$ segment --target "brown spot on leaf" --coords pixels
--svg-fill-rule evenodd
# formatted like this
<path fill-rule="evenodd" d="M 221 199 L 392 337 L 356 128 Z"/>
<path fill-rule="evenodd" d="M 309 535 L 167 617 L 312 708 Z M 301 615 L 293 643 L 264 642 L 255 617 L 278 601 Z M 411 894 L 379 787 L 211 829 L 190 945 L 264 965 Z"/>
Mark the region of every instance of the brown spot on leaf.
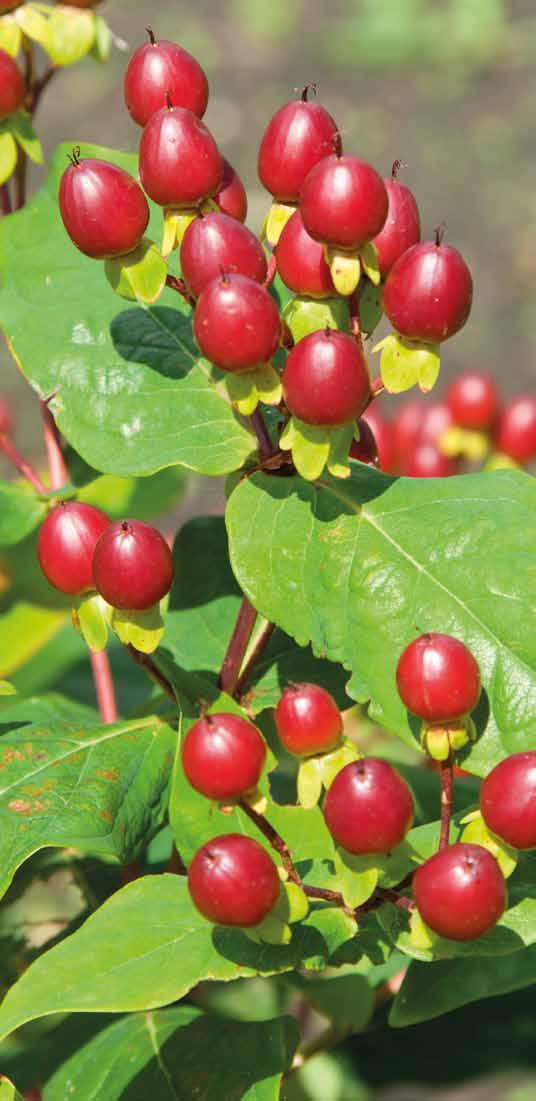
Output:
<path fill-rule="evenodd" d="M 114 768 L 115 769 L 98 769 L 96 773 L 97 777 L 116 783 L 119 779 L 119 775 L 118 770 Z"/>
<path fill-rule="evenodd" d="M 111 811 L 107 810 L 101 810 L 98 817 L 108 824 L 112 824 L 113 818 Z"/>
<path fill-rule="evenodd" d="M 21 799 L 13 799 L 8 805 L 8 809 L 13 811 L 16 813 L 25 814 L 25 815 L 29 814 L 32 808 L 32 805 L 30 801 Z"/>

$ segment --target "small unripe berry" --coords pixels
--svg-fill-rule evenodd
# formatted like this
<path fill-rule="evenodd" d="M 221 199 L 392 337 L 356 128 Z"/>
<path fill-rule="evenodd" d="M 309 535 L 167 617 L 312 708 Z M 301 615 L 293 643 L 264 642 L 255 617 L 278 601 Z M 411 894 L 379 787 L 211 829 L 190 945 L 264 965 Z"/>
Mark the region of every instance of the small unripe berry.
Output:
<path fill-rule="evenodd" d="M 183 276 L 190 291 L 197 298 L 211 280 L 220 277 L 222 270 L 229 274 L 242 274 L 259 283 L 263 283 L 267 273 L 267 265 L 264 250 L 255 235 L 237 220 L 216 211 L 196 218 L 185 232 L 180 251 L 180 262 Z"/>
<path fill-rule="evenodd" d="M 420 216 L 416 201 L 411 191 L 395 177 L 384 180 L 388 198 L 388 211 L 385 223 L 381 231 L 373 240 L 377 255 L 378 264 L 383 279 L 401 255 L 420 240 Z M 394 171 L 399 162 L 395 162 Z"/>
<path fill-rule="evenodd" d="M 299 757 L 328 752 L 336 747 L 340 740 L 343 732 L 342 716 L 332 696 L 325 689 L 311 683 L 290 684 L 283 692 L 275 712 L 275 718 L 278 734 L 282 743 L 289 752 Z"/>
<path fill-rule="evenodd" d="M 208 714 L 196 722 L 187 733 L 181 752 L 183 768 L 188 781 L 196 790 L 210 799 L 219 800 L 236 799 L 255 788 L 260 778 L 266 755 L 265 743 L 257 728 L 237 714 L 223 712 Z"/>
<path fill-rule="evenodd" d="M 218 190 L 214 195 L 213 199 L 223 213 L 241 222 L 245 222 L 248 208 L 248 202 L 245 188 L 239 175 L 228 161 L 224 157 L 223 162 L 224 168 L 222 181 Z"/>
<path fill-rule="evenodd" d="M 15 60 L 5 51 L 0 48 L 0 120 L 4 119 L 17 111 L 23 105 L 25 89 L 23 76 Z"/>
<path fill-rule="evenodd" d="M 471 309 L 473 288 L 471 274 L 463 258 L 455 248 L 441 243 L 439 236 L 437 242 L 427 241 L 415 245 L 404 253 L 396 262 L 390 271 L 383 292 L 383 307 L 395 330 L 408 339 L 431 343 L 438 343 L 447 340 L 462 328 L 467 320 Z"/>
<path fill-rule="evenodd" d="M 104 259 L 129 253 L 138 246 L 149 221 L 149 210 L 146 198 L 138 184 L 127 172 L 115 165 L 96 158 L 79 159 L 75 150 L 71 164 L 62 176 L 59 192 L 60 211 L 64 225 L 72 241 L 80 251 L 91 258 Z"/>
<path fill-rule="evenodd" d="M 466 716 L 474 709 L 480 697 L 481 687 L 479 667 L 474 657 L 463 643 L 449 635 L 431 632 L 419 636 L 406 647 L 399 660 L 396 675 L 398 692 L 404 704 L 412 713 L 428 722 L 437 723 L 452 721 Z"/>
<path fill-rule="evenodd" d="M 124 520 L 110 525 L 97 543 L 93 558 L 93 572 L 95 587 L 102 597 L 115 608 L 131 610 L 145 610 L 154 605 L 169 591 L 173 580 L 173 564 L 171 552 L 165 540 L 154 527 L 137 520 Z"/>
<path fill-rule="evenodd" d="M 199 297 L 194 316 L 194 335 L 204 356 L 223 370 L 231 372 L 240 372 L 269 361 L 278 347 L 281 329 L 279 314 L 274 300 L 265 288 L 243 275 L 224 275 L 207 284 Z"/>
<path fill-rule="evenodd" d="M 278 273 L 285 284 L 297 294 L 320 298 L 332 296 L 336 294 L 329 267 L 325 259 L 323 246 L 309 235 L 304 226 L 301 214 L 298 209 L 285 225 L 275 249 L 275 254 Z"/>
<path fill-rule="evenodd" d="M 345 766 L 336 776 L 328 791 L 324 806 L 324 813 L 327 826 L 335 841 L 350 853 L 358 855 L 389 852 L 403 841 L 412 824 L 414 813 L 413 797 L 407 784 L 398 772 L 386 761 L 371 757 L 357 760 Z"/>
<path fill-rule="evenodd" d="M 264 848 L 254 840 L 241 834 L 229 834 L 216 837 L 201 847 L 192 860 L 188 874 L 188 887 L 195 906 L 208 920 L 218 924 L 243 927 L 249 927 L 259 924 L 270 912 L 279 898 L 280 882 L 276 866 Z"/>
<path fill-rule="evenodd" d="M 332 155 L 321 161 L 313 168 L 304 181 L 300 196 L 300 210 L 306 230 L 314 239 L 343 250 L 357 250 L 376 236 L 384 225 L 388 210 L 388 197 L 384 182 L 372 166 L 356 157 Z"/>
<path fill-rule="evenodd" d="M 139 153 L 139 168 L 142 185 L 151 199 L 161 206 L 182 209 L 191 209 L 197 206 L 201 201 L 217 192 L 223 177 L 223 161 L 213 137 L 198 117 L 185 108 L 170 106 L 157 111 L 148 121 L 143 131 Z"/>
<path fill-rule="evenodd" d="M 476 372 L 465 372 L 453 381 L 447 392 L 446 399 L 450 411 L 455 424 L 467 430 L 480 431 L 486 431 L 490 429 L 496 420 L 500 410 L 500 398 L 496 387 L 490 375 Z"/>
<path fill-rule="evenodd" d="M 354 339 L 341 331 L 329 330 L 312 332 L 300 340 L 288 355 L 282 377 L 284 397 L 289 410 L 304 423 L 327 426 L 338 425 L 352 421 L 360 415 L 370 398 L 370 382 L 367 365 L 362 349 Z"/>
<path fill-rule="evenodd" d="M 92 565 L 94 550 L 98 540 L 109 527 L 111 522 L 105 514 L 91 505 L 75 501 L 65 501 L 55 506 L 48 515 L 39 530 L 37 545 L 38 558 L 43 573 L 51 585 L 65 594 L 79 595 L 94 588 Z"/>
<path fill-rule="evenodd" d="M 438 935 L 459 941 L 469 941 L 478 938 L 494 926 L 504 912 L 507 902 L 507 894 L 504 878 L 496 860 L 487 849 L 475 844 L 457 843 L 436 853 L 418 868 L 413 878 L 413 892 L 419 914 L 428 927 Z"/>
<path fill-rule="evenodd" d="M 321 105 L 307 100 L 308 88 L 305 88 L 300 100 L 289 102 L 277 111 L 269 123 L 263 136 L 259 152 L 258 165 L 259 178 L 267 190 L 279 201 L 288 203 L 297 202 L 303 182 L 313 166 L 334 150 L 340 141 L 336 122 Z"/>
<path fill-rule="evenodd" d="M 536 751 L 528 751 L 511 755 L 496 765 L 483 782 L 480 795 L 480 809 L 485 822 L 490 830 L 509 845 L 520 850 L 536 848 Z"/>
<path fill-rule="evenodd" d="M 131 57 L 126 70 L 124 82 L 124 95 L 128 111 L 135 122 L 143 127 L 155 113 L 166 106 L 168 97 L 175 106 L 188 109 L 201 119 L 205 113 L 208 101 L 208 81 L 202 68 L 193 56 L 176 43 L 164 40 L 156 41 L 150 30 L 150 41 L 139 47 Z"/>
<path fill-rule="evenodd" d="M 536 399 L 534 395 L 527 394 L 513 398 L 506 403 L 498 421 L 495 439 L 496 447 L 518 463 L 522 464 L 532 461 L 536 456 Z"/>

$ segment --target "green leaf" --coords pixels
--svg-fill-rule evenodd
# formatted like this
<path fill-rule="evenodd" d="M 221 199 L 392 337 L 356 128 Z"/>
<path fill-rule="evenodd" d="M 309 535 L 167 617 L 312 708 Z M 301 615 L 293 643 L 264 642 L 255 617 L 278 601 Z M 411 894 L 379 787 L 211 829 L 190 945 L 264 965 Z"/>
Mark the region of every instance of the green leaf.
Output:
<path fill-rule="evenodd" d="M 310 642 L 316 655 L 338 662 L 353 673 L 348 692 L 360 702 L 370 701 L 371 715 L 387 728 L 412 743 L 419 726 L 404 709 L 396 691 L 395 669 L 400 654 L 411 639 L 424 631 L 447 631 L 467 644 L 480 664 L 484 690 L 474 717 L 479 738 L 459 755 L 473 772 L 483 776 L 504 756 L 533 746 L 536 729 L 536 645 L 534 627 L 534 547 L 536 540 L 536 481 L 524 473 L 505 471 L 444 479 L 394 479 L 355 463 L 350 480 L 342 484 L 324 476 L 317 485 L 255 473 L 236 488 L 228 502 L 227 519 L 232 567 L 239 583 L 259 612 L 304 645 Z"/>
<path fill-rule="evenodd" d="M 104 63 L 108 61 L 112 43 L 112 33 L 110 28 L 104 19 L 95 13 L 95 39 L 93 47 L 93 53 L 97 60 Z"/>
<path fill-rule="evenodd" d="M 102 509 L 114 519 L 120 519 L 133 514 L 137 519 L 148 520 L 161 515 L 177 505 L 186 490 L 188 477 L 180 467 L 169 467 L 150 477 L 142 478 L 123 478 L 113 475 L 103 475 L 96 478 L 96 473 L 80 461 L 75 468 L 75 473 L 83 482 L 77 480 L 76 484 L 82 486 L 77 495 L 79 500 L 92 504 Z M 80 469 L 83 465 L 85 473 Z"/>
<path fill-rule="evenodd" d="M 23 1101 L 23 1099 L 18 1091 L 12 1082 L 2 1075 L 0 1078 L 0 1101 Z"/>
<path fill-rule="evenodd" d="M 211 516 L 193 519 L 182 527 L 175 542 L 174 551 L 175 578 L 165 619 L 164 649 L 184 671 L 201 671 L 215 684 L 240 606 L 241 593 L 229 563 L 227 539 L 223 517 Z M 301 648 L 281 631 L 276 630 L 264 651 L 247 686 L 249 708 L 255 713 L 276 705 L 282 690 L 288 683 L 312 680 L 333 694 L 340 706 L 349 706 L 344 687 L 346 678 L 342 670 L 331 663 L 315 659 L 309 647 Z"/>
<path fill-rule="evenodd" d="M 10 990 L 0 1008 L 0 1033 L 3 1037 L 27 1021 L 58 1012 L 106 1011 L 127 1012 L 157 1008 L 178 1000 L 199 982 L 211 979 L 229 980 L 256 974 L 269 974 L 291 970 L 302 960 L 316 953 L 326 958 L 326 946 L 318 931 L 305 925 L 294 926 L 291 944 L 282 946 L 256 945 L 240 930 L 213 926 L 198 913 L 191 902 L 185 878 L 177 875 L 151 875 L 134 881 L 107 900 L 77 931 L 37 959 Z"/>
<path fill-rule="evenodd" d="M 24 483 L 0 481 L 0 546 L 9 546 L 18 543 L 34 530 L 44 518 L 46 513 L 46 506 L 36 495 L 32 487 Z"/>
<path fill-rule="evenodd" d="M 252 1101 L 276 1101 L 283 1073 L 289 1068 L 299 1036 L 296 1024 L 289 1017 L 249 1023 L 206 1016 L 194 1008 L 187 1006 L 165 1011 L 129 1016 L 102 1031 L 63 1065 L 46 1086 L 42 1101 L 63 1101 L 72 1094 L 79 1101 L 120 1101 L 130 1095 L 155 1101 L 177 1101 L 181 1098 L 199 1097 L 201 1078 L 203 1098 L 248 1099 Z"/>
<path fill-rule="evenodd" d="M 303 994 L 317 1011 L 328 1018 L 333 1028 L 343 1034 L 356 1033 L 364 1030 L 369 1022 L 374 1008 L 374 990 L 363 975 L 350 973 L 342 975 L 330 975 L 325 978 L 316 978 L 292 977 L 292 984 L 298 987 Z"/>
<path fill-rule="evenodd" d="M 8 130 L 0 131 L 0 184 L 3 184 L 12 174 L 16 166 L 17 160 L 17 146 L 12 134 Z"/>
<path fill-rule="evenodd" d="M 12 132 L 14 136 L 23 150 L 32 161 L 37 164 L 43 164 L 43 152 L 41 144 L 33 128 L 30 115 L 25 111 L 21 110 L 10 116 L 10 123 Z"/>
<path fill-rule="evenodd" d="M 0 696 L 8 696 L 16 694 L 16 689 L 11 683 L 6 680 L 0 680 Z"/>
<path fill-rule="evenodd" d="M 3 735 L 0 745 L 0 894 L 5 892 L 17 868 L 33 853 L 46 846 L 73 846 L 89 852 L 112 856 L 123 862 L 131 858 L 142 841 L 162 822 L 167 804 L 168 788 L 176 738 L 171 728 L 157 718 L 149 717 L 103 727 L 97 715 L 90 709 L 52 694 L 4 706 L 1 713 Z"/>
<path fill-rule="evenodd" d="M 81 255 L 71 243 L 60 220 L 57 202 L 58 183 L 67 163 L 68 144 L 56 151 L 47 183 L 15 219 L 3 219 L 0 229 L 0 320 L 12 351 L 29 382 L 41 396 L 56 393 L 50 404 L 61 432 L 85 460 L 97 470 L 121 475 L 148 474 L 177 463 L 215 476 L 240 468 L 255 446 L 253 436 L 235 416 L 219 374 L 199 357 L 191 332 L 191 312 L 176 293 L 166 289 L 157 308 L 129 308 L 114 295 L 106 280 L 102 264 Z M 137 175 L 136 157 L 84 144 L 80 155 L 107 159 Z M 149 235 L 160 236 L 161 210 L 153 206 Z"/>
<path fill-rule="evenodd" d="M 303 296 L 296 296 L 287 303 L 282 315 L 289 328 L 295 342 L 297 342 L 305 336 L 313 332 L 327 327 L 340 330 L 348 331 L 348 307 L 346 302 L 340 298 L 334 298 L 318 300 Z"/>

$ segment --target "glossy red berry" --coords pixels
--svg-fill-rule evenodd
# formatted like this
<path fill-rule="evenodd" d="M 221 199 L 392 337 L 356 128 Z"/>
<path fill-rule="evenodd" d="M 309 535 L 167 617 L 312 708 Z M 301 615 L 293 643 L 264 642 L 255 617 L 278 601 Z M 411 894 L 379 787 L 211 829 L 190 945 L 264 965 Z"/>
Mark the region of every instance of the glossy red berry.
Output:
<path fill-rule="evenodd" d="M 452 476 L 458 474 L 459 466 L 455 459 L 442 453 L 434 443 L 423 441 L 418 442 L 412 451 L 401 465 L 401 473 L 407 477 L 418 478 L 435 478 Z"/>
<path fill-rule="evenodd" d="M 111 522 L 105 514 L 91 505 L 74 501 L 65 501 L 55 506 L 40 527 L 37 544 L 37 555 L 43 573 L 51 585 L 65 594 L 78 595 L 94 588 L 92 563 L 94 551 L 98 540 L 109 527 Z"/>
<path fill-rule="evenodd" d="M 380 469 L 385 472 L 390 473 L 394 469 L 395 461 L 392 423 L 385 415 L 377 398 L 367 408 L 362 415 L 361 419 L 365 421 L 372 431 L 377 449 Z"/>
<path fill-rule="evenodd" d="M 492 427 L 496 420 L 500 410 L 500 399 L 498 391 L 490 375 L 482 372 L 473 372 L 467 371 L 456 378 L 447 391 L 446 400 L 455 424 L 467 430 L 486 431 Z"/>
<path fill-rule="evenodd" d="M 285 285 L 298 294 L 318 298 L 330 297 L 336 294 L 329 268 L 324 256 L 324 247 L 307 233 L 299 210 L 297 210 L 285 225 L 275 249 L 275 254 L 278 272 Z"/>
<path fill-rule="evenodd" d="M 480 798 L 480 809 L 487 827 L 495 834 L 509 845 L 520 850 L 536 848 L 536 751 L 527 751 L 512 755 L 503 760 L 488 774 L 481 787 Z"/>
<path fill-rule="evenodd" d="M 9 116 L 18 110 L 23 104 L 25 92 L 24 78 L 15 60 L 4 50 L 0 49 L 0 120 Z M 6 8 L 2 10 L 10 10 Z"/>
<path fill-rule="evenodd" d="M 428 722 L 438 723 L 456 720 L 470 714 L 480 698 L 481 684 L 478 664 L 468 648 L 456 638 L 442 633 L 426 633 L 413 640 L 404 650 L 399 660 L 396 673 L 397 688 L 402 701 L 409 711 Z"/>
<path fill-rule="evenodd" d="M 421 231 L 419 210 L 411 190 L 396 178 L 396 170 L 399 166 L 399 162 L 395 162 L 392 178 L 384 180 L 388 198 L 388 211 L 385 223 L 381 231 L 373 240 L 376 251 L 381 274 L 383 279 L 401 255 L 420 240 Z"/>
<path fill-rule="evenodd" d="M 532 461 L 536 456 L 536 397 L 531 394 L 517 396 L 506 403 L 498 421 L 495 440 L 496 447 L 509 456 L 516 462 L 522 464 Z"/>
<path fill-rule="evenodd" d="M 149 220 L 149 209 L 146 198 L 138 184 L 127 172 L 115 165 L 99 159 L 89 158 L 80 160 L 75 151 L 71 164 L 64 173 L 60 184 L 59 195 L 60 211 L 65 228 L 76 247 L 87 256 L 97 259 L 103 259 L 122 255 L 131 252 L 141 241 Z"/>
<path fill-rule="evenodd" d="M 223 370 L 231 372 L 239 372 L 269 361 L 278 347 L 281 326 L 277 307 L 273 299 L 265 288 L 243 275 L 225 275 L 208 283 L 199 298 L 194 315 L 194 333 L 198 344 L 204 356 Z"/>
<path fill-rule="evenodd" d="M 414 451 L 419 443 L 430 443 L 438 447 L 443 435 L 453 423 L 451 411 L 444 401 L 433 402 L 416 398 L 404 402 L 397 410 L 392 423 L 392 439 L 396 466 L 403 471 L 411 461 Z"/>
<path fill-rule="evenodd" d="M 208 101 L 208 81 L 202 68 L 193 56 L 176 43 L 164 40 L 157 41 L 149 29 L 150 41 L 139 47 L 131 57 L 126 70 L 124 82 L 124 93 L 127 109 L 135 122 L 143 127 L 155 113 L 166 106 L 168 96 L 176 107 L 186 108 L 201 119 L 205 113 Z"/>
<path fill-rule="evenodd" d="M 404 779 L 388 762 L 380 758 L 362 758 L 347 765 L 337 774 L 327 793 L 324 805 L 324 813 L 327 826 L 334 840 L 347 851 L 356 855 L 389 852 L 403 841 L 413 822 L 414 806 L 412 794 Z"/>
<path fill-rule="evenodd" d="M 263 847 L 253 839 L 239 834 L 228 834 L 216 837 L 201 847 L 192 860 L 188 874 L 188 886 L 194 904 L 204 917 L 217 924 L 244 927 L 256 926 L 269 914 L 279 898 L 280 882 L 276 865 Z"/>
<path fill-rule="evenodd" d="M 9 434 L 13 427 L 13 419 L 11 406 L 8 400 L 4 395 L 0 394 L 0 434 Z"/>
<path fill-rule="evenodd" d="M 494 926 L 504 912 L 507 902 L 506 884 L 498 863 L 488 850 L 478 845 L 463 843 L 457 843 L 436 853 L 418 868 L 413 878 L 413 892 L 419 914 L 428 927 L 438 935 L 460 941 L 468 941 L 478 938 Z"/>
<path fill-rule="evenodd" d="M 196 218 L 185 232 L 180 251 L 180 263 L 183 277 L 191 293 L 197 298 L 206 285 L 224 271 L 229 274 L 242 274 L 259 283 L 263 283 L 267 274 L 267 264 L 264 251 L 259 241 L 251 231 L 235 219 L 219 212 L 214 212 Z"/>
<path fill-rule="evenodd" d="M 285 401 L 291 413 L 305 423 L 326 426 L 343 424 L 359 417 L 370 397 L 370 382 L 367 365 L 362 349 L 354 339 L 345 333 L 329 329 L 325 331 L 316 331 L 306 336 L 297 343 L 288 355 L 282 377 L 283 390 Z"/>
<path fill-rule="evenodd" d="M 193 209 L 204 199 L 213 195 L 221 184 L 223 173 L 223 159 L 210 132 L 197 116 L 187 109 L 179 107 L 165 107 L 151 116 L 143 131 L 139 153 L 139 168 L 142 185 L 151 199 L 161 206 L 182 209 Z"/>
<path fill-rule="evenodd" d="M 223 713 L 208 714 L 196 722 L 187 733 L 181 750 L 183 768 L 188 781 L 196 790 L 210 799 L 219 800 L 236 799 L 255 788 L 260 778 L 265 759 L 266 749 L 262 736 L 254 725 L 237 714 Z"/>
<path fill-rule="evenodd" d="M 308 88 L 305 88 L 300 100 L 289 102 L 277 111 L 269 123 L 262 138 L 258 160 L 258 175 L 265 188 L 280 202 L 297 202 L 303 182 L 311 169 L 323 158 L 338 148 L 340 140 L 336 123 L 329 113 L 318 103 L 307 101 Z"/>
<path fill-rule="evenodd" d="M 379 467 L 379 458 L 377 444 L 372 429 L 364 418 L 360 418 L 357 423 L 359 434 L 359 440 L 354 438 L 351 444 L 349 453 L 350 457 L 367 465 Z"/>
<path fill-rule="evenodd" d="M 247 217 L 248 203 L 246 191 L 241 179 L 230 163 L 224 157 L 223 162 L 224 168 L 222 181 L 218 190 L 214 195 L 213 199 L 223 213 L 243 223 Z"/>
<path fill-rule="evenodd" d="M 173 579 L 173 564 L 171 552 L 164 538 L 154 527 L 137 520 L 124 520 L 110 525 L 96 544 L 93 560 L 93 572 L 95 587 L 102 597 L 115 608 L 131 610 L 144 610 L 156 604 L 170 589 Z"/>
<path fill-rule="evenodd" d="M 282 743 L 289 752 L 299 757 L 328 752 L 336 747 L 340 740 L 343 732 L 342 716 L 333 697 L 323 687 L 310 683 L 290 684 L 283 692 L 275 712 L 275 721 L 279 737 Z"/>
<path fill-rule="evenodd" d="M 377 236 L 384 224 L 388 213 L 388 198 L 385 183 L 372 166 L 357 157 L 331 155 L 320 162 L 311 170 L 304 182 L 300 196 L 300 209 L 306 230 L 314 239 L 344 250 L 357 250 Z"/>
<path fill-rule="evenodd" d="M 459 252 L 453 247 L 442 244 L 438 238 L 438 243 L 429 241 L 414 245 L 397 260 L 387 278 L 383 293 L 383 307 L 395 330 L 408 339 L 432 343 L 445 341 L 461 329 L 467 320 L 471 309 L 473 285 L 470 271 Z"/>

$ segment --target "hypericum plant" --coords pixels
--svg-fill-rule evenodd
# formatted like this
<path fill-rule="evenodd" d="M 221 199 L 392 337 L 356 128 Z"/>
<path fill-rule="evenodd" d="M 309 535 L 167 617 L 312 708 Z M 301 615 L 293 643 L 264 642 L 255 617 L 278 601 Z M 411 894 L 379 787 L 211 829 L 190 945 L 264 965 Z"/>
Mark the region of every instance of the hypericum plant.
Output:
<path fill-rule="evenodd" d="M 0 319 L 13 356 L 41 399 L 48 471 L 34 470 L 13 443 L 11 409 L 0 401 L 0 446 L 21 477 L 0 485 L 1 646 L 0 842 L 2 1037 L 21 1028 L 3 1063 L 20 1088 L 48 1101 L 143 1096 L 279 1098 L 307 1088 L 307 1060 L 370 1024 L 376 1005 L 394 996 L 389 1019 L 394 1028 L 419 1023 L 477 998 L 534 983 L 536 802 L 535 492 L 533 478 L 517 468 L 445 478 L 483 460 L 490 469 L 536 458 L 535 398 L 501 399 L 486 372 L 465 372 L 440 400 L 409 399 L 389 418 L 379 394 L 434 386 L 439 347 L 467 321 L 473 288 L 469 268 L 439 228 L 421 243 L 419 207 L 395 165 L 390 177 L 342 146 L 339 125 L 314 98 L 312 85 L 276 112 L 260 142 L 259 174 L 273 201 L 260 236 L 245 226 L 247 194 L 204 122 L 209 84 L 196 58 L 152 33 L 129 62 L 125 82 L 126 107 L 142 128 L 139 157 L 85 145 L 60 148 L 47 183 L 15 218 L 4 187 L 0 247 Z M 192 518 L 175 534 L 161 517 L 176 503 L 186 470 L 226 478 L 226 514 Z M 36 946 L 15 932 L 35 889 L 60 869 L 66 885 L 53 935 Z M 103 33 L 95 12 L 14 4 L 0 22 L 0 49 L 41 20 Z M 4 103 L 20 104 L 18 66 L 0 55 Z M 376 376 L 368 341 L 384 313 L 392 325 Z M 373 1029 L 388 1054 L 388 1026 L 376 1016 Z M 0 1096 L 16 1098 L 15 1086 L 2 1078 Z M 38 92 L 24 83 L 28 111 Z M 40 1031 L 21 1029 L 40 1017 Z"/>

